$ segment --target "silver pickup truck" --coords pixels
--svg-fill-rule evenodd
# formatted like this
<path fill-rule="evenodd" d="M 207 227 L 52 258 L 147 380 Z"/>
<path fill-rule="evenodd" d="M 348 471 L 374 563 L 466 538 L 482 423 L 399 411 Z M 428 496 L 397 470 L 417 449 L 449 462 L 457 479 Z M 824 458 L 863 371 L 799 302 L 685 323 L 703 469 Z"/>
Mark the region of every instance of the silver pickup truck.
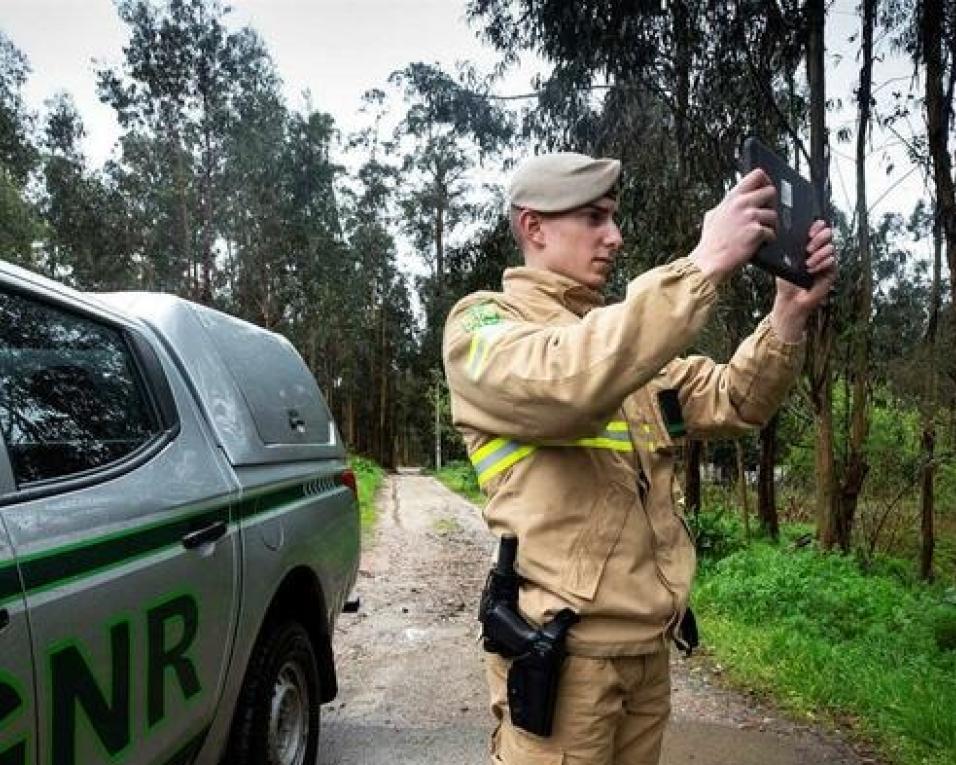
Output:
<path fill-rule="evenodd" d="M 0 265 L 0 765 L 176 764 L 311 765 L 317 761 L 319 706 L 337 694 L 331 634 L 357 574 L 360 533 L 355 480 L 331 415 L 308 368 L 285 338 L 172 296 L 138 293 L 87 296 L 8 264 Z"/>

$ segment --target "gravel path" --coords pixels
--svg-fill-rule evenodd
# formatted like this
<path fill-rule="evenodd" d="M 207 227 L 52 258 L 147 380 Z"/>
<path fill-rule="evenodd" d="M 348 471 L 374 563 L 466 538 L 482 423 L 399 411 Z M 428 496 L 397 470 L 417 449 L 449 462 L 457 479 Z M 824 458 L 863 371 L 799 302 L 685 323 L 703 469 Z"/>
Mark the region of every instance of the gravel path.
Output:
<path fill-rule="evenodd" d="M 366 542 L 356 590 L 363 602 L 359 614 L 340 617 L 335 642 L 340 685 L 338 700 L 323 708 L 321 753 L 317 765 L 432 765 L 439 763 L 486 765 L 490 723 L 476 620 L 477 598 L 493 553 L 492 541 L 476 508 L 429 477 L 406 473 L 390 476 L 379 498 L 380 518 L 372 538 Z M 673 659 L 674 717 L 665 741 L 664 765 L 858 765 L 877 761 L 856 754 L 835 735 L 790 722 L 753 698 L 719 687 L 719 666 L 708 667 L 700 659 Z"/>

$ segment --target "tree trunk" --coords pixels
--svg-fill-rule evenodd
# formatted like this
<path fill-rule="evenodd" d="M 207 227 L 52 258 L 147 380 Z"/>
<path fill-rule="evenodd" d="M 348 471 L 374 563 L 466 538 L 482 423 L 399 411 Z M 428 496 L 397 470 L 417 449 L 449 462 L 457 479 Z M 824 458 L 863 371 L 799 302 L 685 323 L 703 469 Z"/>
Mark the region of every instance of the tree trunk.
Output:
<path fill-rule="evenodd" d="M 934 490 L 935 470 L 935 430 L 933 418 L 931 414 L 925 417 L 921 441 L 923 449 L 923 463 L 921 469 L 921 484 L 920 513 L 921 519 L 920 578 L 930 582 L 933 578 L 933 564 L 935 543 L 934 516 L 935 494 Z"/>
<path fill-rule="evenodd" d="M 702 446 L 701 442 L 697 440 L 689 440 L 686 453 L 685 478 L 685 513 L 688 517 L 692 516 L 696 519 L 699 515 L 701 504 L 701 477 L 700 470 Z"/>
<path fill-rule="evenodd" d="M 760 459 L 758 467 L 757 498 L 757 515 L 762 533 L 775 541 L 779 541 L 779 524 L 775 496 L 775 481 L 774 472 L 776 464 L 777 429 L 779 421 L 779 416 L 775 415 L 760 432 Z"/>
<path fill-rule="evenodd" d="M 816 428 L 815 446 L 817 535 L 824 549 L 832 548 L 837 542 L 835 523 L 837 517 L 833 437 L 832 388 L 830 355 L 834 334 L 829 307 L 825 306 L 815 312 L 810 330 L 809 373 L 812 403 Z M 807 45 L 807 70 L 810 99 L 811 176 L 819 207 L 825 219 L 829 217 L 828 168 L 825 116 L 826 104 L 824 71 L 824 46 L 825 0 L 808 0 L 806 7 L 808 24 Z"/>
<path fill-rule="evenodd" d="M 946 247 L 946 254 L 951 274 L 956 274 L 956 192 L 952 175 L 952 165 L 948 147 L 949 131 L 953 100 L 952 81 L 948 89 L 944 91 L 944 59 L 942 50 L 944 22 L 944 0 L 923 0 L 920 27 L 921 48 L 925 62 L 925 97 L 928 147 L 932 161 L 938 213 L 941 220 Z M 956 279 L 950 279 L 951 300 L 956 306 Z"/>
<path fill-rule="evenodd" d="M 439 178 L 436 182 L 437 192 L 437 204 L 435 210 L 434 232 L 435 238 L 436 273 L 436 290 L 439 298 L 443 295 L 444 287 L 445 210 L 445 203 L 447 195 L 447 189 L 443 179 Z"/>
<path fill-rule="evenodd" d="M 676 108 L 674 112 L 677 170 L 673 182 L 679 186 L 686 183 L 687 163 L 687 119 L 690 85 L 690 58 L 688 9 L 685 0 L 672 0 L 672 16 L 674 44 L 675 48 Z M 677 215 L 674 222 L 678 228 L 677 239 L 683 252 L 687 237 L 688 221 L 686 215 Z M 683 189 L 677 188 L 678 193 Z"/>
<path fill-rule="evenodd" d="M 172 274 L 168 272 L 171 267 L 175 268 L 177 264 L 169 264 L 159 289 L 179 292 L 183 274 L 181 269 L 185 267 L 185 275 L 188 286 L 190 297 L 198 298 L 198 282 L 193 255 L 191 230 L 192 226 L 190 218 L 186 175 L 183 160 L 183 148 L 180 144 L 178 136 L 175 132 L 172 141 L 172 150 L 176 152 L 174 164 L 175 170 L 175 183 L 178 200 L 179 224 L 179 246 L 180 250 L 177 254 L 181 261 L 177 270 L 175 283 L 170 283 Z"/>
<path fill-rule="evenodd" d="M 928 582 L 934 578 L 933 568 L 935 544 L 934 516 L 935 512 L 935 472 L 936 416 L 938 404 L 938 363 L 936 355 L 936 340 L 940 300 L 942 269 L 942 226 L 937 206 L 934 217 L 934 250 L 933 273 L 930 295 L 930 305 L 925 342 L 929 369 L 926 377 L 929 387 L 923 412 L 921 442 L 923 450 L 920 480 L 921 493 L 920 498 L 920 578 Z"/>
<path fill-rule="evenodd" d="M 956 43 L 949 39 L 949 87 L 944 90 L 944 69 L 946 58 L 943 54 L 943 0 L 923 0 L 920 22 L 920 46 L 925 64 L 925 98 L 928 146 L 933 168 L 933 175 L 936 194 L 934 273 L 934 283 L 944 241 L 950 274 L 956 273 L 956 198 L 948 143 L 953 101 L 953 57 L 956 53 Z M 924 424 L 923 441 L 925 463 L 922 476 L 921 517 L 921 576 L 931 578 L 934 543 L 933 515 L 934 505 L 933 483 L 935 470 L 932 456 L 935 449 L 935 425 L 929 416 Z M 927 339 L 930 349 L 930 357 L 935 380 L 935 357 L 936 307 L 934 303 Z M 956 305 L 956 279 L 950 279 L 951 299 Z"/>
<path fill-rule="evenodd" d="M 390 416 L 388 409 L 388 350 L 386 330 L 386 314 L 383 301 L 380 325 L 380 347 L 379 388 L 379 416 L 378 420 L 379 440 L 379 462 L 383 467 L 390 468 L 394 466 L 394 452 L 391 435 Z"/>
<path fill-rule="evenodd" d="M 750 529 L 750 521 L 749 504 L 746 477 L 746 470 L 743 445 L 739 438 L 734 441 L 736 457 L 738 491 L 740 498 L 741 510 L 744 533 L 745 540 L 749 541 L 751 536 Z"/>
<path fill-rule="evenodd" d="M 852 383 L 852 406 L 846 467 L 841 489 L 840 516 L 836 525 L 838 545 L 848 552 L 860 493 L 869 467 L 866 459 L 865 444 L 869 427 L 869 409 L 868 405 L 870 318 L 872 307 L 872 273 L 867 205 L 865 161 L 870 118 L 873 51 L 873 32 L 876 0 L 863 0 L 862 61 L 858 99 L 859 120 L 856 151 L 857 208 L 856 212 L 859 249 L 859 280 L 856 286 L 855 303 L 851 341 L 852 366 L 849 372 Z"/>

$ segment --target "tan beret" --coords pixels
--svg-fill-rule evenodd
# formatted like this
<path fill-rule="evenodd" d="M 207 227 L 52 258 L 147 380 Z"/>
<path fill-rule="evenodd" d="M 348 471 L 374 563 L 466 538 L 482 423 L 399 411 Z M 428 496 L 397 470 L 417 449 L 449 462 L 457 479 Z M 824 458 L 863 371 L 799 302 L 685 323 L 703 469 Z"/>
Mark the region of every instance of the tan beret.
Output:
<path fill-rule="evenodd" d="M 519 166 L 508 188 L 508 198 L 512 206 L 527 208 L 541 212 L 562 212 L 585 205 L 611 193 L 620 176 L 621 166 L 618 160 L 606 158 L 596 159 L 579 153 L 563 152 L 540 155 L 530 158 Z"/>

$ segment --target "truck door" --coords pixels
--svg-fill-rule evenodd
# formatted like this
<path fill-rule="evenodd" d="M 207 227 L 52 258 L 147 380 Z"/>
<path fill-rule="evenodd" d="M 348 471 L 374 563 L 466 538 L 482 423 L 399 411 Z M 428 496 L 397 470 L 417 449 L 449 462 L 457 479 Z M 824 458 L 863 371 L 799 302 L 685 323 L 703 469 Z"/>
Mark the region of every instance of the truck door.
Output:
<path fill-rule="evenodd" d="M 198 421 L 189 393 L 160 347 L 151 347 L 139 330 L 80 306 L 0 288 L 0 420 L 16 489 L 2 509 L 24 588 L 36 661 L 36 702 L 39 734 L 37 762 L 53 765 L 93 765 L 123 761 L 142 763 L 190 762 L 213 716 L 226 671 L 237 615 L 237 531 L 230 514 L 231 481 Z"/>
<path fill-rule="evenodd" d="M 17 566 L 0 510 L 0 764 L 25 765 L 32 763 L 35 755 L 35 736 L 36 716 L 33 702 L 34 694 L 33 664 L 26 615 L 26 607 Z M 0 445 L 0 496 L 12 490 L 12 478 L 4 450 Z"/>

